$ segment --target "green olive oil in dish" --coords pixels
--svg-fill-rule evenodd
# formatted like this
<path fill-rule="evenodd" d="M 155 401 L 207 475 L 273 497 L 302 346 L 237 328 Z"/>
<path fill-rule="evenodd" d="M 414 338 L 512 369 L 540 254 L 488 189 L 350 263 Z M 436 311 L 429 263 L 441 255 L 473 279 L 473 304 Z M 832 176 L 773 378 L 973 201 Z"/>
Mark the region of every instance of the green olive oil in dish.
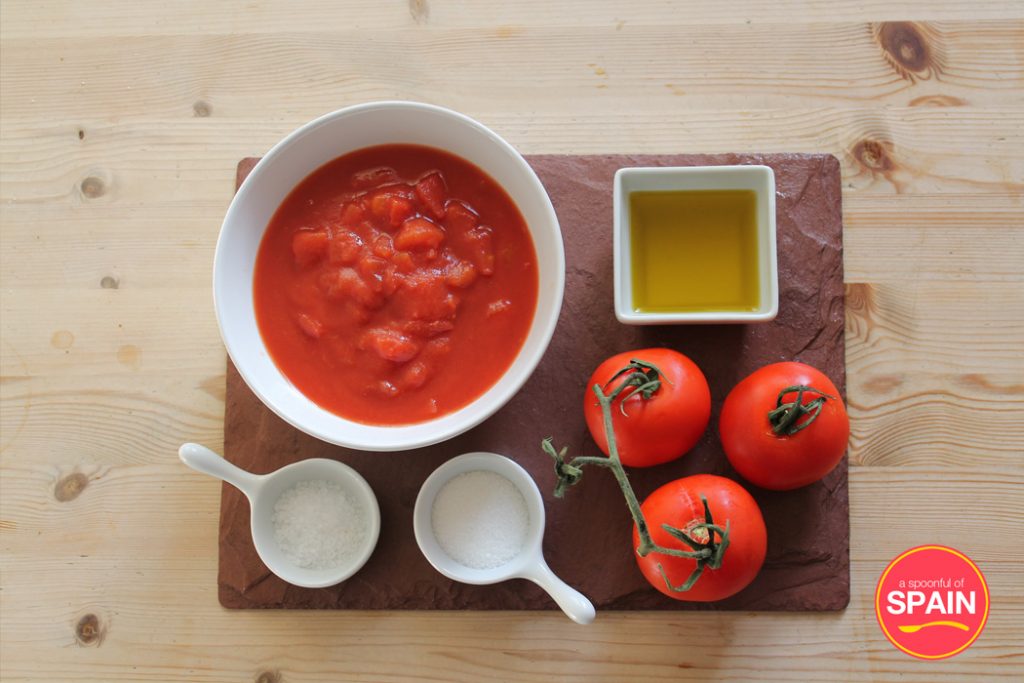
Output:
<path fill-rule="evenodd" d="M 637 191 L 630 194 L 630 235 L 633 308 L 638 312 L 755 311 L 760 307 L 756 194 L 753 190 L 683 190 L 679 191 Z"/>

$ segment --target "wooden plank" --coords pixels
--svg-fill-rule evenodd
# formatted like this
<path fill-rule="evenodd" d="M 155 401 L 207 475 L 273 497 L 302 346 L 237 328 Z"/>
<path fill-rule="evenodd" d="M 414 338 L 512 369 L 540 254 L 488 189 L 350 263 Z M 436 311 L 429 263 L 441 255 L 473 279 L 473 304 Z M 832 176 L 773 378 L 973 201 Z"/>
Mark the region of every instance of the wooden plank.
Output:
<path fill-rule="evenodd" d="M 149 373 L 179 376 L 216 365 L 222 375 L 224 352 L 220 343 L 209 287 L 174 290 L 109 290 L 98 287 L 89 291 L 36 290 L 30 295 L 4 296 L 2 314 L 18 323 L 6 325 L 2 357 L 4 377 L 68 377 L 119 374 L 123 377 Z"/>
<path fill-rule="evenodd" d="M 0 115 L 22 114 L 44 118 L 71 97 L 76 118 L 87 123 L 106 119 L 114 106 L 121 121 L 141 116 L 180 117 L 238 116 L 260 110 L 265 121 L 301 112 L 306 118 L 353 102 L 397 97 L 437 101 L 437 92 L 452 91 L 443 101 L 472 115 L 482 108 L 515 113 L 524 122 L 538 109 L 522 110 L 523 101 L 554 101 L 565 115 L 599 108 L 612 111 L 651 110 L 652 100 L 661 99 L 664 109 L 763 109 L 836 105 L 941 106 L 956 105 L 1019 106 L 1024 76 L 1020 53 L 1012 48 L 1024 40 L 1024 20 L 898 26 L 885 34 L 864 23 L 720 25 L 697 26 L 682 40 L 678 27 L 577 28 L 537 27 L 507 35 L 470 29 L 345 29 L 334 32 L 212 35 L 126 36 L 118 39 L 10 37 L 2 44 L 0 71 L 6 84 Z"/>
<path fill-rule="evenodd" d="M 100 6 L 71 2 L 39 3 L 32 0 L 9 0 L 0 35 L 5 38 L 29 34 L 48 37 L 115 36 L 303 32 L 321 31 L 326 26 L 347 29 L 391 29 L 416 26 L 428 31 L 439 27 L 483 28 L 512 36 L 527 27 L 560 27 L 567 28 L 605 26 L 618 30 L 628 27 L 689 26 L 708 24 L 750 24 L 776 22 L 783 16 L 795 23 L 811 22 L 934 21 L 1024 18 L 1024 11 L 1018 3 L 995 0 L 977 0 L 968 4 L 958 0 L 936 0 L 926 3 L 909 0 L 872 0 L 840 4 L 819 0 L 746 0 L 741 3 L 723 3 L 712 0 L 678 0 L 625 4 L 609 0 L 565 0 L 556 4 L 542 0 L 522 0 L 511 4 L 467 3 L 448 0 L 362 0 L 347 3 L 342 11 L 332 0 L 305 0 L 300 12 L 288 1 L 260 2 L 227 1 L 215 3 L 175 0 L 163 3 L 160 14 L 132 0 L 109 0 Z"/>
<path fill-rule="evenodd" d="M 224 362 L 221 354 L 205 372 L 185 368 L 178 373 L 144 374 L 115 371 L 112 375 L 94 378 L 35 378 L 23 381 L 4 379 L 0 401 L 0 451 L 4 458 L 34 458 L 55 466 L 71 466 L 77 463 L 103 463 L 112 464 L 165 462 L 175 459 L 178 446 L 185 441 L 198 441 L 217 449 L 223 442 L 223 420 Z"/>
<path fill-rule="evenodd" d="M 992 195 L 998 206 L 1019 208 L 1024 182 L 1024 108 L 1005 109 L 962 107 L 952 119 L 948 110 L 939 108 L 853 109 L 794 109 L 786 111 L 686 110 L 673 112 L 629 114 L 597 111 L 576 118 L 569 128 L 554 113 L 525 120 L 507 112 L 479 117 L 525 153 L 643 153 L 749 151 L 832 152 L 843 162 L 844 188 L 853 200 L 864 192 L 882 195 L 949 194 L 949 202 L 979 194 Z M 5 121 L 0 157 L 4 159 L 0 200 L 10 206 L 47 204 L 77 208 L 76 216 L 103 215 L 110 205 L 125 203 L 143 217 L 145 206 L 186 203 L 219 223 L 233 188 L 234 165 L 243 156 L 263 153 L 306 118 L 274 123 L 252 119 L 209 119 L 197 124 L 188 119 L 112 124 L 96 130 L 86 127 L 80 141 L 74 124 L 41 127 L 22 117 Z M 188 147 L 173 147 L 172 139 L 189 139 Z"/>

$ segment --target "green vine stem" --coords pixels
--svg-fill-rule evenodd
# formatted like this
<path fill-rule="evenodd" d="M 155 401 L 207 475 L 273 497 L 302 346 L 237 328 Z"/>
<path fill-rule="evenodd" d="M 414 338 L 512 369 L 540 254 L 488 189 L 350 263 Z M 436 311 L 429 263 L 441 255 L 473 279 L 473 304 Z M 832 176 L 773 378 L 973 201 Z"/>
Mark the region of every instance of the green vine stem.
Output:
<path fill-rule="evenodd" d="M 791 436 L 808 427 L 816 420 L 828 398 L 836 401 L 836 397 L 832 396 L 810 386 L 802 385 L 796 385 L 784 388 L 779 393 L 777 399 L 777 407 L 768 413 L 768 418 L 774 434 L 780 436 Z M 796 400 L 783 404 L 783 397 L 787 394 L 797 392 Z M 805 404 L 803 399 L 805 392 L 817 393 L 817 397 Z M 799 421 L 806 416 L 807 420 Z"/>
<path fill-rule="evenodd" d="M 676 592 L 687 592 L 701 576 L 705 568 L 719 569 L 729 543 L 730 527 L 728 521 L 724 528 L 715 524 L 706 497 L 700 494 L 704 510 L 704 521 L 683 530 L 663 523 L 662 528 L 674 538 L 685 544 L 689 550 L 661 546 L 653 541 L 639 502 L 632 488 L 620 459 L 614 433 L 612 406 L 617 398 L 625 393 L 620 403 L 620 411 L 625 415 L 624 402 L 636 394 L 643 400 L 653 400 L 663 381 L 668 381 L 654 364 L 632 358 L 628 365 L 614 375 L 604 386 L 595 384 L 592 388 L 601 408 L 604 428 L 608 443 L 608 457 L 582 456 L 566 461 L 567 447 L 556 451 L 550 437 L 542 441 L 542 449 L 554 460 L 557 482 L 554 494 L 557 498 L 563 497 L 565 490 L 580 481 L 584 467 L 588 465 L 600 466 L 611 470 L 618 483 L 637 528 L 640 542 L 635 552 L 642 558 L 653 552 L 696 560 L 696 567 L 684 583 L 678 586 L 672 584 L 660 562 L 657 567 L 668 588 Z M 622 380 L 608 393 L 604 392 L 618 380 Z"/>

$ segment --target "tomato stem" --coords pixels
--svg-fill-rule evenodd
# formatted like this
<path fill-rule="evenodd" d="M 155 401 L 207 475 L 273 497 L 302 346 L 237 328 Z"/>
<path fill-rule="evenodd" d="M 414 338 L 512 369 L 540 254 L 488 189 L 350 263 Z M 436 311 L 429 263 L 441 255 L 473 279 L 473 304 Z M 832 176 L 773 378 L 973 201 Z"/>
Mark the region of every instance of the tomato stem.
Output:
<path fill-rule="evenodd" d="M 634 395 L 639 394 L 643 400 L 649 400 L 660 388 L 662 380 L 671 384 L 656 365 L 639 359 L 631 359 L 628 365 L 614 374 L 601 389 L 605 389 L 617 379 L 625 375 L 624 381 L 608 396 L 609 402 L 613 402 L 625 389 L 633 388 L 620 402 L 619 408 L 623 416 L 628 416 L 625 410 L 626 401 Z"/>
<path fill-rule="evenodd" d="M 791 436 L 808 427 L 816 420 L 821 411 L 823 406 L 828 399 L 836 400 L 836 397 L 827 394 L 810 386 L 802 385 L 795 385 L 784 388 L 780 391 L 777 398 L 777 407 L 768 413 L 768 419 L 772 427 L 773 433 L 778 436 Z M 819 396 L 804 404 L 803 400 L 804 392 L 813 392 Z M 795 400 L 787 403 L 783 403 L 784 396 L 797 391 L 797 396 Z M 799 421 L 806 416 L 807 420 Z"/>
<path fill-rule="evenodd" d="M 640 541 L 636 551 L 641 558 L 653 552 L 671 556 L 694 559 L 697 565 L 685 582 L 678 586 L 672 584 L 660 562 L 657 567 L 668 588 L 676 592 L 687 592 L 702 575 L 705 568 L 716 569 L 720 567 L 729 544 L 730 526 L 728 520 L 724 528 L 715 524 L 706 497 L 700 494 L 704 509 L 704 522 L 692 526 L 688 531 L 663 524 L 662 528 L 674 538 L 688 546 L 690 550 L 662 546 L 654 542 L 639 502 L 626 474 L 619 455 L 613 427 L 613 403 L 624 392 L 629 390 L 620 403 L 620 409 L 625 416 L 624 401 L 638 394 L 642 400 L 653 400 L 663 381 L 668 381 L 654 364 L 632 358 L 628 365 L 614 375 L 603 386 L 595 384 L 592 388 L 601 408 L 604 428 L 608 444 L 608 457 L 592 456 L 579 456 L 566 462 L 567 447 L 556 452 L 550 437 L 542 441 L 542 450 L 554 459 L 557 482 L 554 494 L 557 498 L 563 497 L 565 490 L 581 480 L 584 465 L 597 465 L 611 470 L 617 481 L 636 526 Z M 604 391 L 618 378 L 623 378 L 621 383 L 608 394 Z M 702 530 L 708 538 L 698 540 L 693 534 Z"/>

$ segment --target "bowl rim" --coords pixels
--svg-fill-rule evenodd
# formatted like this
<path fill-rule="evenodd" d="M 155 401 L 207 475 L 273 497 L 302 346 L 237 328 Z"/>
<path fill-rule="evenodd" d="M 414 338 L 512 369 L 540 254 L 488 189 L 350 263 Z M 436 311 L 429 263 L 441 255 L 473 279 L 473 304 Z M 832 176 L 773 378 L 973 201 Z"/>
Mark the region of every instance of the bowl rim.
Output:
<path fill-rule="evenodd" d="M 613 183 L 613 255 L 614 305 L 616 318 L 621 323 L 629 325 L 677 324 L 715 324 L 768 322 L 776 318 L 779 310 L 779 295 L 777 249 L 776 187 L 773 168 L 763 164 L 722 164 L 720 165 L 623 167 L 616 170 Z M 767 205 L 768 221 L 763 230 L 767 232 L 768 246 L 768 287 L 761 292 L 768 297 L 767 305 L 756 311 L 646 312 L 635 311 L 626 300 L 624 281 L 630 275 L 632 267 L 622 252 L 623 233 L 631 228 L 628 218 L 622 220 L 622 205 L 629 193 L 623 186 L 625 176 L 653 177 L 660 176 L 714 176 L 734 173 L 757 175 L 761 181 L 755 192 L 764 196 Z"/>
<path fill-rule="evenodd" d="M 547 351 L 556 329 L 564 298 L 565 270 L 564 242 L 558 218 L 546 189 L 532 167 L 514 147 L 491 129 L 467 115 L 438 105 L 406 100 L 382 100 L 352 105 L 326 113 L 300 126 L 273 145 L 251 170 L 234 194 L 221 223 L 213 258 L 212 289 L 215 314 L 220 335 L 228 355 L 244 382 L 263 404 L 284 421 L 300 431 L 331 444 L 369 452 L 392 452 L 416 449 L 447 441 L 473 428 L 492 416 L 512 399 L 532 375 Z M 527 339 L 535 327 L 540 329 L 536 351 L 527 358 L 520 375 L 500 388 L 511 366 L 483 394 L 461 408 L 432 420 L 404 425 L 371 425 L 354 421 L 330 412 L 311 401 L 312 405 L 336 421 L 358 425 L 362 428 L 392 435 L 406 428 L 415 428 L 462 413 L 492 391 L 498 390 L 490 400 L 493 405 L 470 418 L 455 422 L 445 430 L 432 430 L 416 438 L 407 438 L 385 445 L 329 434 L 325 430 L 302 424 L 259 387 L 252 372 L 239 360 L 242 355 L 233 335 L 228 333 L 220 307 L 218 275 L 225 267 L 225 226 L 236 221 L 249 186 L 261 171 L 295 142 L 337 119 L 384 109 L 405 109 L 429 113 L 452 119 L 479 132 L 520 167 L 531 192 L 535 192 L 540 200 L 540 210 L 554 230 L 554 285 L 546 290 L 553 300 L 549 315 L 541 319 L 540 300 L 546 293 L 540 291 Z M 260 348 L 267 349 L 257 328 Z M 318 166 L 308 170 L 306 175 L 315 171 Z M 531 234 L 536 252 L 538 246 Z M 283 375 L 274 363 L 275 370 Z"/>

